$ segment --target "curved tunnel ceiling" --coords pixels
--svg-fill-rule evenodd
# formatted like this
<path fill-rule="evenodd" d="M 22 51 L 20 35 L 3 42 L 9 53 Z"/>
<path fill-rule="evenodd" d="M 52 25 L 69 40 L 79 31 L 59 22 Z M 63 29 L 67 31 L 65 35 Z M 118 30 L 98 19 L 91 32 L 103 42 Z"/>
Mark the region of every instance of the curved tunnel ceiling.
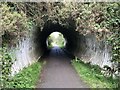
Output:
<path fill-rule="evenodd" d="M 70 25 L 70 27 L 66 27 L 61 25 L 58 23 L 56 23 L 46 22 L 44 25 L 42 32 L 40 28 L 38 25 L 37 30 L 36 28 L 34 35 L 35 33 L 34 37 L 35 47 L 36 50 L 35 50 L 37 54 L 40 54 L 40 51 L 44 52 L 43 53 L 47 51 L 47 46 L 46 41 L 48 37 L 51 33 L 56 32 L 56 31 L 62 33 L 64 37 L 67 41 L 66 46 L 66 50 L 72 54 L 74 53 L 77 48 L 77 45 L 78 41 L 76 40 L 78 40 L 77 36 L 79 36 L 78 33 L 79 32 L 76 32 L 73 28 L 72 29 Z"/>

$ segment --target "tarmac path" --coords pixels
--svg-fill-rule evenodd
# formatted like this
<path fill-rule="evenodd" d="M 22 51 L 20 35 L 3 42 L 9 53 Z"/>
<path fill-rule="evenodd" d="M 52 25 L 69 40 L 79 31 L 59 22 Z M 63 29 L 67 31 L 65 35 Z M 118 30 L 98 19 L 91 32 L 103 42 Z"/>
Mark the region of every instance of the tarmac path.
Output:
<path fill-rule="evenodd" d="M 55 48 L 52 48 L 50 52 L 48 57 L 44 60 L 46 60 L 46 65 L 45 65 L 41 74 L 40 79 L 38 82 L 36 87 L 39 88 L 88 88 L 88 86 L 82 81 L 73 67 L 70 62 L 70 58 L 67 57 L 63 50 L 58 47 L 53 47 Z"/>

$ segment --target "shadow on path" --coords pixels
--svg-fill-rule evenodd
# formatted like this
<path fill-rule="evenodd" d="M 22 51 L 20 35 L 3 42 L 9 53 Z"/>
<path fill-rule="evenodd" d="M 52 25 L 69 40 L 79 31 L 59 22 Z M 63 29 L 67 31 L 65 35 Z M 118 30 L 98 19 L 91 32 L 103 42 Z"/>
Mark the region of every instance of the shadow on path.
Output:
<path fill-rule="evenodd" d="M 82 81 L 76 72 L 73 67 L 70 63 L 70 58 L 68 58 L 66 54 L 65 54 L 63 50 L 58 47 L 55 47 L 51 49 L 48 57 L 46 59 L 45 57 L 46 63 L 46 64 L 43 69 L 41 76 L 41 78 L 38 82 L 36 87 L 39 88 L 88 88 L 88 86 L 83 82 Z"/>

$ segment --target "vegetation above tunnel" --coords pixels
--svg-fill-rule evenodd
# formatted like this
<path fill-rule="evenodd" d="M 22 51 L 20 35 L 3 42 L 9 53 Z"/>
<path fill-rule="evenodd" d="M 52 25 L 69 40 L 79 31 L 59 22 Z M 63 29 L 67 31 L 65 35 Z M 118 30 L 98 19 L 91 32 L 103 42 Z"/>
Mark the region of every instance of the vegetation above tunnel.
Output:
<path fill-rule="evenodd" d="M 9 2 L 0 2 L 0 10 L 2 11 L 1 14 L 2 17 L 0 21 L 1 21 L 0 26 L 1 24 L 0 38 L 2 35 L 2 42 L 3 46 L 12 44 L 13 45 L 17 43 L 20 39 L 22 37 L 30 34 L 30 29 L 31 31 L 33 27 L 39 27 L 39 32 L 41 32 L 47 28 L 49 27 L 49 25 L 54 24 L 54 26 L 58 24 L 63 28 L 65 28 L 65 30 L 74 31 L 83 35 L 89 34 L 92 33 L 98 38 L 98 40 L 106 39 L 107 42 L 108 40 L 109 45 L 112 46 L 112 56 L 113 60 L 111 60 L 119 65 L 120 61 L 120 13 L 120 3 L 73 3 L 63 3 L 59 2 L 51 3 L 40 2 L 42 3 L 30 2 L 21 2 L 17 3 Z M 5 62 L 7 62 L 2 64 L 6 64 L 7 63 L 9 66 L 9 62 L 6 60 L 2 61 Z M 45 37 L 44 39 L 48 36 L 46 33 L 46 35 L 42 33 L 44 35 L 41 37 Z M 71 34 L 72 32 L 68 35 L 75 37 L 76 33 L 75 35 Z M 70 40 L 72 39 L 71 37 L 68 41 L 72 42 L 74 40 Z M 2 48 L 0 53 L 2 53 L 4 48 Z M 48 24 L 47 22 L 51 22 L 51 24 Z M 48 26 L 45 26 L 46 22 L 47 23 Z M 45 40 L 44 40 L 42 41 L 46 44 Z M 5 65 L 4 69 L 5 68 L 8 67 Z M 0 55 L 1 58 L 4 56 Z M 7 59 L 11 59 L 9 58 L 4 58 Z M 44 46 L 44 45 L 45 44 L 41 45 Z M 69 46 L 71 46 L 70 43 Z M 74 46 L 73 48 L 76 46 L 72 45 Z M 119 67 L 120 66 L 116 67 L 119 68 Z"/>

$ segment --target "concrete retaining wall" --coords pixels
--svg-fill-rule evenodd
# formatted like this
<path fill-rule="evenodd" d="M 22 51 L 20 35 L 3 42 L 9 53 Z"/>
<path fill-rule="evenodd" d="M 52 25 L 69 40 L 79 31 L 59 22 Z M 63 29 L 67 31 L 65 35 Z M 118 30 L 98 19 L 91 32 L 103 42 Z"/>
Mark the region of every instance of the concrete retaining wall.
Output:
<path fill-rule="evenodd" d="M 89 34 L 91 35 L 85 35 L 87 36 L 80 35 L 78 38 L 78 47 L 76 51 L 75 55 L 80 58 L 86 62 L 91 62 L 92 64 L 96 64 L 100 66 L 101 67 L 103 67 L 105 65 L 111 66 L 113 64 L 109 61 L 112 59 L 110 52 L 111 50 L 110 46 L 108 46 L 106 42 L 105 41 L 105 40 L 98 41 L 95 36 L 94 34 Z M 12 76 L 19 72 L 21 70 L 25 67 L 26 67 L 35 62 L 36 62 L 36 60 L 41 56 L 39 56 L 35 53 L 36 51 L 35 47 L 34 40 L 29 37 L 24 39 L 22 39 L 15 48 L 13 46 L 10 50 L 10 52 L 12 56 L 15 61 L 13 64 L 11 70 L 12 68 L 12 72 L 11 74 Z"/>
<path fill-rule="evenodd" d="M 85 36 L 80 35 L 79 40 L 79 44 L 78 42 L 79 48 L 76 54 L 75 55 L 84 60 L 86 61 L 84 62 L 91 62 L 92 64 L 96 64 L 100 66 L 101 67 L 103 67 L 105 65 L 111 66 L 113 64 L 109 61 L 112 59 L 111 54 L 111 47 L 107 45 L 108 44 L 104 41 L 106 40 L 100 40 L 102 41 L 97 40 L 97 39 L 94 34 L 90 34 Z"/>
<path fill-rule="evenodd" d="M 36 62 L 37 58 L 38 58 L 34 53 L 34 48 L 33 41 L 29 38 L 25 38 L 27 39 L 21 39 L 23 40 L 19 41 L 18 45 L 16 47 L 12 47 L 10 50 L 10 52 L 12 56 L 14 62 L 11 69 L 12 71 L 11 75 L 14 76 L 16 74 L 25 67 L 27 67 L 33 63 Z"/>

